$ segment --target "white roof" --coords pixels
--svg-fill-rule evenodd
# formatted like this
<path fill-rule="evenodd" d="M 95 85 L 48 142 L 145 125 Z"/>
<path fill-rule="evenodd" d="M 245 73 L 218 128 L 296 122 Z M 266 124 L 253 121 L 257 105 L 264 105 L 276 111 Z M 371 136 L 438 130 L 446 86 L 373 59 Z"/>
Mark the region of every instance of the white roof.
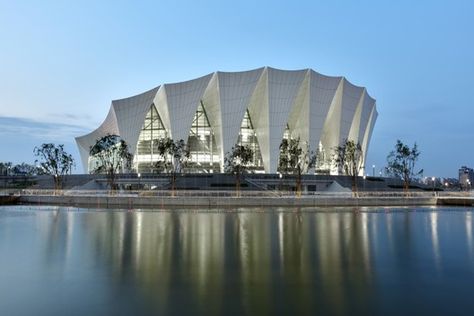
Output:
<path fill-rule="evenodd" d="M 165 127 L 172 138 L 177 140 L 182 139 L 186 141 L 191 127 L 194 115 L 201 101 L 205 107 L 209 121 L 215 135 L 218 151 L 223 165 L 224 155 L 236 144 L 245 110 L 249 110 L 260 147 L 265 171 L 275 174 L 278 162 L 279 147 L 287 123 L 292 134 L 309 143 L 312 150 L 316 150 L 320 141 L 326 149 L 336 146 L 344 139 L 350 139 L 361 142 L 365 155 L 377 116 L 375 100 L 369 96 L 365 88 L 356 86 L 343 77 L 331 77 L 320 74 L 311 69 L 295 70 L 282 70 L 269 67 L 240 72 L 215 72 L 196 79 L 178 83 L 164 84 L 141 94 L 127 98 L 113 101 L 106 119 L 97 129 L 86 135 L 76 138 L 84 168 L 87 173 L 89 150 L 98 138 L 110 134 L 120 135 L 129 145 L 133 155 L 144 120 L 151 105 L 155 105 Z"/>

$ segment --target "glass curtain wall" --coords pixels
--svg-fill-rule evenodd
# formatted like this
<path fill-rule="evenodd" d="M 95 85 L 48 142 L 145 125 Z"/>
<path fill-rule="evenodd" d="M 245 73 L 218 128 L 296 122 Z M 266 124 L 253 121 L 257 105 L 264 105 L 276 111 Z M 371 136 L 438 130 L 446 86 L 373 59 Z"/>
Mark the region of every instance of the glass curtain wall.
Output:
<path fill-rule="evenodd" d="M 152 104 L 149 111 L 145 117 L 144 124 L 140 133 L 138 140 L 136 152 L 134 158 L 134 169 L 139 173 L 150 173 L 157 172 L 155 163 L 161 159 L 157 151 L 157 144 L 159 139 L 168 137 L 168 134 L 156 109 L 155 105 Z"/>
<path fill-rule="evenodd" d="M 188 172 L 203 173 L 219 172 L 220 169 L 219 164 L 219 157 L 213 130 L 210 125 L 203 102 L 201 100 L 194 117 L 189 135 L 187 144 L 190 152 L 190 159 L 187 164 L 186 169 Z"/>
<path fill-rule="evenodd" d="M 325 149 L 321 142 L 319 142 L 319 146 L 317 152 L 317 157 L 315 169 L 315 173 L 317 174 L 328 175 L 330 174 L 331 166 L 331 157 L 330 152 L 328 153 Z"/>
<path fill-rule="evenodd" d="M 331 160 L 330 153 L 327 153 L 321 142 L 319 142 L 319 145 L 317 149 L 310 148 L 310 150 L 314 152 L 313 153 L 317 155 L 316 163 L 315 166 L 314 170 L 315 174 L 330 174 L 331 164 Z M 290 129 L 288 125 L 287 125 L 284 132 L 283 139 L 289 140 L 293 138 L 291 135 Z M 304 142 L 300 142 L 300 146 L 304 146 Z"/>
<path fill-rule="evenodd" d="M 264 168 L 261 153 L 256 135 L 248 110 L 245 113 L 241 126 L 237 144 L 243 146 L 247 146 L 251 148 L 254 154 L 252 163 L 248 169 L 252 172 L 259 173 L 264 173 Z"/>
<path fill-rule="evenodd" d="M 185 168 L 187 172 L 205 173 L 220 172 L 220 158 L 217 149 L 214 133 L 209 123 L 208 117 L 203 102 L 201 101 L 195 114 L 189 134 L 187 144 L 190 154 L 190 158 Z M 159 139 L 169 137 L 155 106 L 152 105 L 145 118 L 143 126 L 138 139 L 137 147 L 134 158 L 134 169 L 139 173 L 148 173 L 159 172 L 155 163 L 161 160 L 157 150 L 157 144 Z M 249 169 L 251 172 L 262 173 L 264 172 L 263 162 L 258 142 L 248 110 L 247 109 L 242 122 L 237 143 L 243 146 L 248 146 L 254 151 L 254 157 Z"/>

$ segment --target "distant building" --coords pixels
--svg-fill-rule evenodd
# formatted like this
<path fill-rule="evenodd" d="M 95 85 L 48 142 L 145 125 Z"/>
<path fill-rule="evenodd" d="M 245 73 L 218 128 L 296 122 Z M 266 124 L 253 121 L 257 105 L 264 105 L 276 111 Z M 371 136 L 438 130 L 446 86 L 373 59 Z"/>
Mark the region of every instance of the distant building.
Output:
<path fill-rule="evenodd" d="M 462 166 L 459 170 L 459 182 L 462 188 L 470 188 L 472 185 L 474 181 L 474 169 L 470 168 L 466 166 Z"/>

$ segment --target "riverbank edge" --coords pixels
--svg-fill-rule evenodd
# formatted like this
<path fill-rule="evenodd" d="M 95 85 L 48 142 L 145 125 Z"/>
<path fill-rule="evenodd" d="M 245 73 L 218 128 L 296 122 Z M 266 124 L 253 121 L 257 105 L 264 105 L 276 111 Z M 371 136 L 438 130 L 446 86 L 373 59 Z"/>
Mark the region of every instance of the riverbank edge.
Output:
<path fill-rule="evenodd" d="M 65 196 L 43 195 L 20 195 L 13 204 L 58 205 L 91 208 L 122 208 L 126 209 L 143 208 L 184 207 L 200 207 L 204 208 L 225 207 L 261 207 L 265 206 L 278 207 L 338 207 L 347 206 L 351 207 L 368 206 L 433 206 L 440 205 L 437 197 L 343 197 L 292 197 L 213 197 L 209 196 L 189 197 L 153 197 L 131 196 Z"/>

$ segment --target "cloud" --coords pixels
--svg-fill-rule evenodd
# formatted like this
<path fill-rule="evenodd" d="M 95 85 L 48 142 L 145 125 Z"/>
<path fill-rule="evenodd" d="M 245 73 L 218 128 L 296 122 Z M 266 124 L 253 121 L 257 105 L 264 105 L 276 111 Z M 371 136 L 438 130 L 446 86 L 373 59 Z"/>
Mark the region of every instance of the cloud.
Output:
<path fill-rule="evenodd" d="M 61 120 L 66 121 L 93 121 L 94 118 L 90 115 L 87 114 L 83 115 L 79 115 L 71 113 L 49 113 L 48 116 L 52 118 Z"/>
<path fill-rule="evenodd" d="M 91 130 L 88 128 L 73 124 L 38 121 L 29 119 L 16 117 L 0 117 L 0 137 L 20 137 L 24 136 L 29 137 L 47 142 L 55 142 L 60 141 L 71 142 L 76 137 L 85 134 Z"/>

